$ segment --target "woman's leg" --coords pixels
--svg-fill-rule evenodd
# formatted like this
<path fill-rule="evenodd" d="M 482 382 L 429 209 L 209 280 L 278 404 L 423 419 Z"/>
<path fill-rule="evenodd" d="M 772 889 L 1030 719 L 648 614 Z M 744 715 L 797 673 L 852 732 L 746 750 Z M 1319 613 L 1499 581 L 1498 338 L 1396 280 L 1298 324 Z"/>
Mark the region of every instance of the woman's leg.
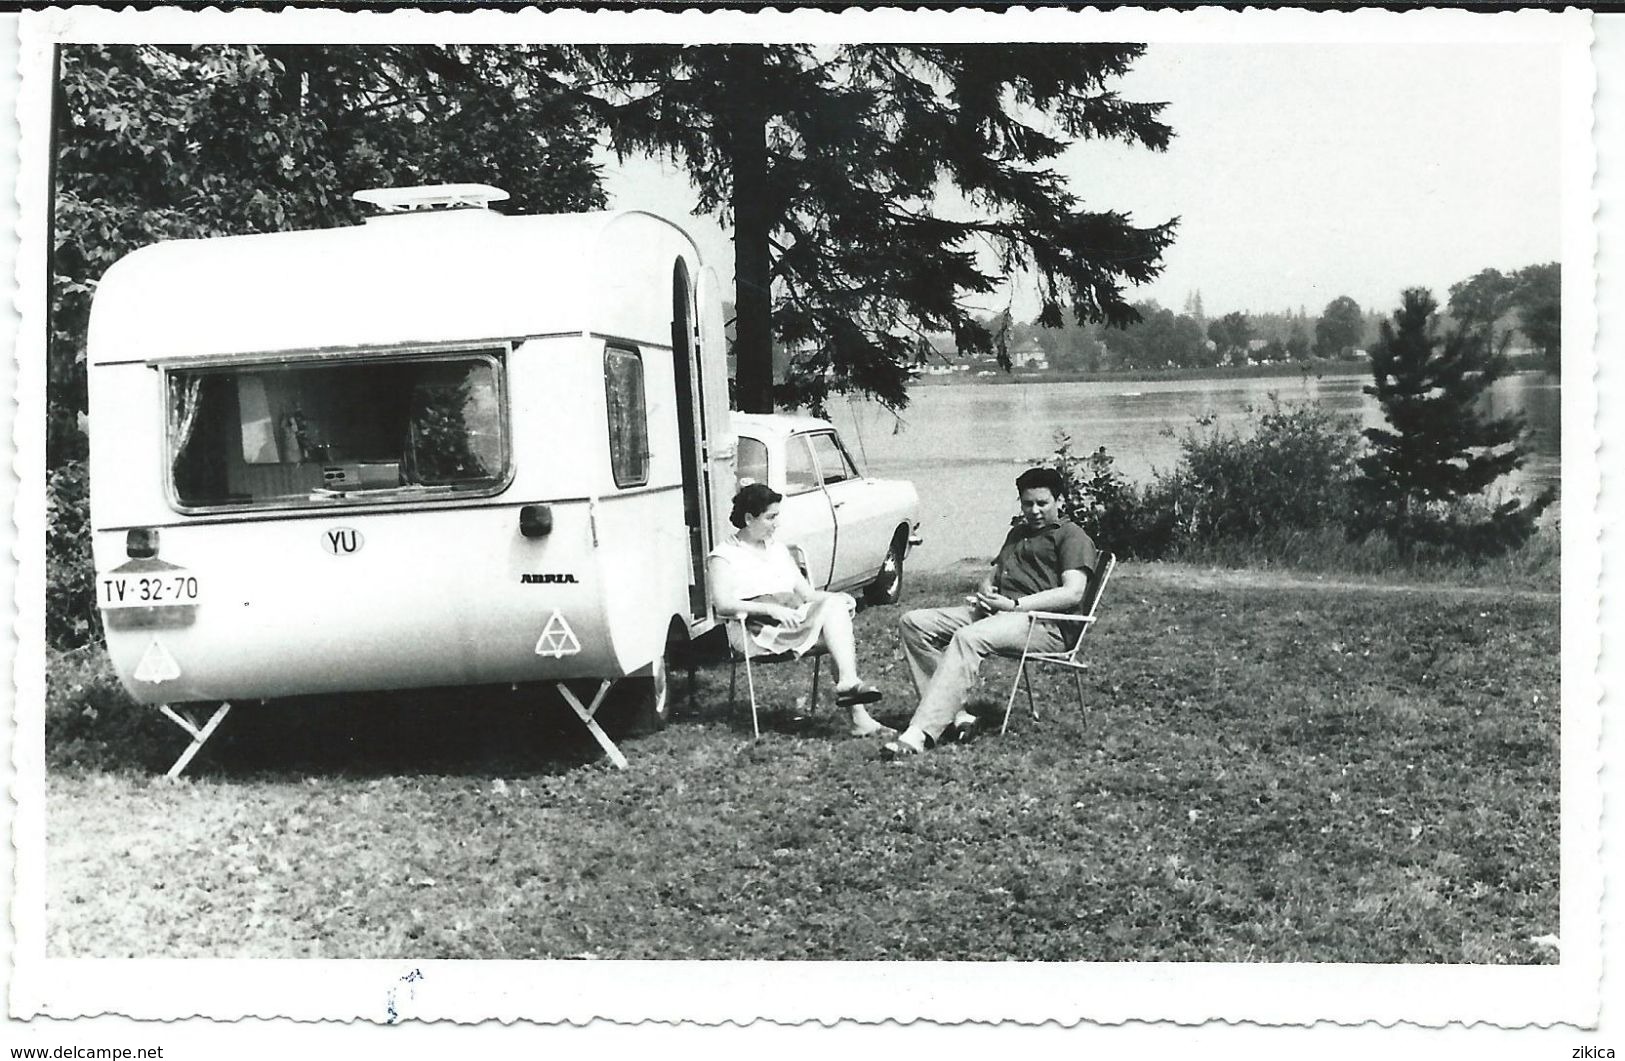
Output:
<path fill-rule="evenodd" d="M 821 638 L 835 666 L 838 690 L 848 689 L 860 683 L 857 668 L 851 612 L 842 596 L 830 596 L 814 606 L 822 612 Z"/>
<path fill-rule="evenodd" d="M 855 656 L 855 642 L 852 625 L 852 613 L 855 603 L 842 595 L 836 595 L 819 603 L 818 607 L 823 609 L 821 635 L 824 644 L 837 669 L 837 692 L 853 689 L 861 684 Z M 863 704 L 853 704 L 849 709 L 852 735 L 857 737 L 878 736 L 895 736 L 895 731 L 873 719 Z"/>

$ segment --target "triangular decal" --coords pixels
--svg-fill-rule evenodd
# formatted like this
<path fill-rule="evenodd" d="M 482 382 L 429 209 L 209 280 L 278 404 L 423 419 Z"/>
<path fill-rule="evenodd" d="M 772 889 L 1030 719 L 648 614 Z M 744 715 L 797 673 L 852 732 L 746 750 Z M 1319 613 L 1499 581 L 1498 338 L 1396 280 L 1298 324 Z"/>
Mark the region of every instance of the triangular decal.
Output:
<path fill-rule="evenodd" d="M 139 681 L 155 684 L 178 678 L 181 672 L 177 662 L 155 637 L 134 670 L 134 677 Z"/>
<path fill-rule="evenodd" d="M 556 659 L 579 653 L 581 649 L 580 642 L 560 611 L 555 610 L 549 619 L 535 647 L 536 654 Z"/>

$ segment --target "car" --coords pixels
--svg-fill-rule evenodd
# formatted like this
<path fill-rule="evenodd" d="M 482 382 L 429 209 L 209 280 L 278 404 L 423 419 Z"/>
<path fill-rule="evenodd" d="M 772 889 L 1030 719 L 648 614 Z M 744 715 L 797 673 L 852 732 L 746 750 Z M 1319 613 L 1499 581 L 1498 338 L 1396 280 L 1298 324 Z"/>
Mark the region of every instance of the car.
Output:
<path fill-rule="evenodd" d="M 799 547 L 806 557 L 808 578 L 815 588 L 837 591 L 859 591 L 870 604 L 892 604 L 901 598 L 904 564 L 913 546 L 919 544 L 919 497 L 913 484 L 909 481 L 877 479 L 864 475 L 832 424 L 822 419 L 797 415 L 732 413 L 730 422 L 737 436 L 736 473 L 738 488 L 762 482 L 783 496 L 776 538 Z"/>

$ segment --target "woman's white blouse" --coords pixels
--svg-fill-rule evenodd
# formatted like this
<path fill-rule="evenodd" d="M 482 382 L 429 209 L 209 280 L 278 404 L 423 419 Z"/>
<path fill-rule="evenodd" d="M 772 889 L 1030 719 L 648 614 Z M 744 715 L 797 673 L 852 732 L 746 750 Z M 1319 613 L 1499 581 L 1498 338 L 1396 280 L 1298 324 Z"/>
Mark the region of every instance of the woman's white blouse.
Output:
<path fill-rule="evenodd" d="M 800 572 L 788 548 L 779 542 L 769 542 L 763 549 L 742 542 L 735 536 L 717 545 L 709 556 L 727 562 L 734 594 L 738 599 L 749 600 L 772 594 L 781 594 L 793 591 L 800 577 Z"/>

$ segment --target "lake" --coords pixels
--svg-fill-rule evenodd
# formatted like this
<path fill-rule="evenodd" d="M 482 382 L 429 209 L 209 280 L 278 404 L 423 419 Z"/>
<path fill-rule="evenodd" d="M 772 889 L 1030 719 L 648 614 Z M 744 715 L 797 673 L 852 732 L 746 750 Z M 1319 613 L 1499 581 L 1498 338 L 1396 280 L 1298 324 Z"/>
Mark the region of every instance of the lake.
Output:
<path fill-rule="evenodd" d="M 1219 428 L 1242 427 L 1248 406 L 1265 406 L 1272 391 L 1285 402 L 1315 399 L 1331 410 L 1358 418 L 1361 428 L 1383 424 L 1379 405 L 1363 393 L 1368 375 L 1347 376 L 1051 383 L 919 385 L 912 390 L 910 406 L 898 417 L 871 403 L 833 399 L 828 411 L 861 466 L 874 477 L 912 479 L 921 497 L 923 545 L 911 557 L 910 568 L 935 571 L 967 557 L 986 558 L 995 550 L 1016 508 L 1013 479 L 1023 468 L 1053 452 L 1055 432 L 1065 430 L 1072 436 L 1074 453 L 1086 454 L 1103 445 L 1125 477 L 1142 483 L 1177 464 L 1181 436 L 1199 414 L 1215 417 Z M 1503 482 L 1510 489 L 1529 494 L 1560 479 L 1560 389 L 1556 376 L 1529 371 L 1504 378 L 1493 386 L 1486 404 L 1491 412 L 1518 409 L 1526 416 L 1532 453 L 1523 468 Z"/>

